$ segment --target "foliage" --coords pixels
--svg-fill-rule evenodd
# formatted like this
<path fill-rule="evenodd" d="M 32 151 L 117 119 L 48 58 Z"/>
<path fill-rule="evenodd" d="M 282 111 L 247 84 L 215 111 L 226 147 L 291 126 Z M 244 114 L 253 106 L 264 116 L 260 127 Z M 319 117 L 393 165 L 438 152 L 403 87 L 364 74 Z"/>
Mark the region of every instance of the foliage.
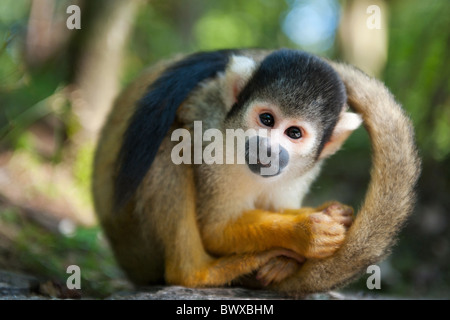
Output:
<path fill-rule="evenodd" d="M 12 249 L 17 255 L 21 265 L 19 270 L 38 276 L 42 279 L 51 279 L 64 284 L 70 274 L 66 273 L 67 266 L 76 265 L 81 266 L 81 287 L 84 297 L 105 297 L 117 290 L 125 288 L 125 284 L 116 280 L 124 277 L 114 262 L 112 254 L 99 228 L 95 227 L 79 227 L 73 232 L 67 235 L 57 232 L 51 232 L 24 218 L 16 209 L 0 209 L 0 222 L 4 227 L 16 230 L 11 243 Z"/>

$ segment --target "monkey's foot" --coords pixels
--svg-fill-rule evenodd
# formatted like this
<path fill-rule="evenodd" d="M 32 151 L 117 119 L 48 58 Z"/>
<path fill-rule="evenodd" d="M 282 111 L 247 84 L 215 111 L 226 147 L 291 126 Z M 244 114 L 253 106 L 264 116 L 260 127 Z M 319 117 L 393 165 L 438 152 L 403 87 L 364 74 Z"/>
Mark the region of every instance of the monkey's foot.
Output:
<path fill-rule="evenodd" d="M 301 265 L 300 261 L 298 259 L 296 260 L 286 257 L 281 256 L 279 257 L 273 258 L 260 268 L 257 273 L 256 278 L 263 286 L 267 286 L 274 283 L 278 283 L 292 275 L 296 273 Z"/>

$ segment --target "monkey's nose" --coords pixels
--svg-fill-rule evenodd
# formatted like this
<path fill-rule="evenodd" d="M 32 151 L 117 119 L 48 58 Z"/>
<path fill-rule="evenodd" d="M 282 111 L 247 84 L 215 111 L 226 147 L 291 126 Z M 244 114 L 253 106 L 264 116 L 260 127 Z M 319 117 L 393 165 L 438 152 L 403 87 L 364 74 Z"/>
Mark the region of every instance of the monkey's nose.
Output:
<path fill-rule="evenodd" d="M 266 177 L 276 176 L 287 166 L 289 159 L 289 155 L 286 149 L 279 145 L 277 145 L 278 153 L 274 154 L 269 139 L 264 137 L 255 136 L 250 138 L 246 142 L 246 149 L 245 160 L 249 168 L 254 173 Z"/>

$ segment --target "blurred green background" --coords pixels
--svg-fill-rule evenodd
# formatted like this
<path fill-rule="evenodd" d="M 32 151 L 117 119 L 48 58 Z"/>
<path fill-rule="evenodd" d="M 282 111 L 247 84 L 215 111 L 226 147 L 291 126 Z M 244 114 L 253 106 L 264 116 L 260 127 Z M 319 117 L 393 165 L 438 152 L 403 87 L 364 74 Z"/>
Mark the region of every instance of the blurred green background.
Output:
<path fill-rule="evenodd" d="M 65 283 L 67 266 L 73 264 L 81 266 L 83 294 L 101 298 L 127 286 L 96 223 L 90 192 L 91 163 L 97 135 L 107 111 L 118 91 L 150 64 L 176 54 L 230 47 L 298 48 L 326 57 L 351 63 L 384 81 L 413 120 L 424 170 L 418 186 L 419 199 L 415 212 L 402 232 L 391 256 L 381 264 L 382 278 L 381 290 L 367 290 L 364 277 L 344 290 L 371 295 L 450 298 L 450 103 L 449 93 L 450 61 L 450 2 L 446 0 L 341 1 L 335 0 L 241 0 L 145 1 L 108 0 L 83 1 L 53 0 L 2 0 L 0 4 L 0 269 L 18 271 Z M 305 204 L 314 205 L 333 199 L 359 207 L 369 180 L 370 158 L 370 142 L 364 130 L 358 129 L 341 151 L 328 161 L 319 180 L 314 184 Z M 65 11 L 72 3 L 81 7 L 81 29 L 67 29 L 66 20 L 74 13 Z M 376 5 L 380 12 L 367 10 L 370 5 Z"/>

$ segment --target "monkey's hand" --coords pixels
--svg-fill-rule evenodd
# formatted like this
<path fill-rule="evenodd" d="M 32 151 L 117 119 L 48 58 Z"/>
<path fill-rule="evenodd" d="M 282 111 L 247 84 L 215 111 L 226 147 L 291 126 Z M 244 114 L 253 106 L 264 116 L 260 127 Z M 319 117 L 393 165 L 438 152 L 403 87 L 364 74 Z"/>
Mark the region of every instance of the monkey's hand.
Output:
<path fill-rule="evenodd" d="M 333 254 L 342 244 L 345 238 L 345 234 L 347 230 L 351 225 L 353 221 L 353 209 L 350 207 L 337 202 L 329 202 L 316 209 L 319 212 L 313 212 L 308 215 L 310 232 L 310 237 L 308 246 L 304 255 L 308 258 L 324 258 Z"/>
<path fill-rule="evenodd" d="M 340 246 L 344 240 L 346 231 L 351 225 L 353 221 L 353 208 L 336 202 L 329 202 L 312 211 L 309 215 L 311 234 L 311 242 L 305 255 L 309 258 L 323 258 L 333 254 Z M 282 256 L 271 259 L 257 271 L 256 279 L 260 281 L 263 286 L 267 286 L 274 283 L 278 283 L 287 278 L 297 273 L 301 267 L 302 263 L 298 258 L 296 260 Z"/>
<path fill-rule="evenodd" d="M 328 202 L 316 209 L 329 216 L 334 220 L 338 222 L 344 226 L 346 230 L 352 225 L 353 221 L 353 208 L 335 201 L 331 201 L 333 202 Z"/>

